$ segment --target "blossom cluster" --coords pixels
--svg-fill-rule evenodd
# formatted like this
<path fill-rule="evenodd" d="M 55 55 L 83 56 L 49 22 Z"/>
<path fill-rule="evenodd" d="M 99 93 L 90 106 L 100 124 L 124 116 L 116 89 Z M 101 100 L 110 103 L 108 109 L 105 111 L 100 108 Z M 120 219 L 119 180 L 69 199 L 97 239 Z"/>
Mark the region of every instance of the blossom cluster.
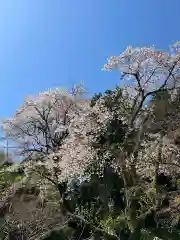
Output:
<path fill-rule="evenodd" d="M 143 89 L 146 94 L 150 92 L 155 91 L 164 85 L 164 88 L 171 89 L 175 87 L 180 87 L 180 73 L 179 69 L 180 65 L 180 60 L 179 47 L 178 49 L 179 44 L 177 43 L 170 47 L 177 50 L 175 54 L 170 54 L 162 51 L 156 50 L 154 46 L 152 47 L 133 48 L 132 46 L 128 46 L 126 50 L 119 56 L 112 56 L 108 58 L 108 63 L 104 65 L 103 71 L 110 71 L 114 69 L 120 70 L 123 75 L 124 81 L 124 85 L 128 85 L 128 91 L 132 96 L 137 95 L 140 89 Z"/>
<path fill-rule="evenodd" d="M 94 161 L 98 161 L 98 156 L 95 150 L 92 145 L 96 140 L 99 135 L 104 131 L 106 131 L 107 123 L 112 117 L 110 113 L 102 105 L 102 98 L 95 106 L 92 110 L 90 107 L 87 112 L 83 114 L 75 116 L 70 125 L 69 130 L 69 137 L 65 138 L 62 145 L 55 154 L 59 158 L 58 166 L 61 170 L 61 175 L 59 176 L 60 180 L 64 179 L 68 180 L 77 177 L 82 180 L 85 176 L 84 177 L 84 173 L 88 166 Z M 54 161 L 51 161 L 51 170 L 55 166 Z M 51 158 L 51 154 L 49 157 Z"/>

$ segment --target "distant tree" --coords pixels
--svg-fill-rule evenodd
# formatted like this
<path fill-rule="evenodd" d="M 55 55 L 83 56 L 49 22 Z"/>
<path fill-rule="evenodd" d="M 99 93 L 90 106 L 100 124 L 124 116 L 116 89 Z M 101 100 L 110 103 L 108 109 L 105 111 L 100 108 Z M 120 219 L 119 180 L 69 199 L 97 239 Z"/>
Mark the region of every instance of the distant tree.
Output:
<path fill-rule="evenodd" d="M 4 164 L 5 163 L 7 159 L 6 160 L 6 156 L 3 150 L 2 152 L 1 150 L 0 155 L 0 166 Z"/>

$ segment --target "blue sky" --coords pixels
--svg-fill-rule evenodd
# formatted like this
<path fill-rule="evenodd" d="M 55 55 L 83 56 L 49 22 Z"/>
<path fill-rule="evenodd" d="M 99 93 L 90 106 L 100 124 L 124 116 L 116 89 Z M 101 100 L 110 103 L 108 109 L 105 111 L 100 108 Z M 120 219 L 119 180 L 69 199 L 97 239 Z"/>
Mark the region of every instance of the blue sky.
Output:
<path fill-rule="evenodd" d="M 0 117 L 7 117 L 12 115 L 18 106 L 20 106 L 25 95 L 37 93 L 46 89 L 60 86 L 69 87 L 73 84 L 83 80 L 87 89 L 91 93 L 102 91 L 108 88 L 112 88 L 119 80 L 118 73 L 105 73 L 100 71 L 108 56 L 120 54 L 128 45 L 139 46 L 155 44 L 158 48 L 167 49 L 169 45 L 180 39 L 180 33 L 179 29 L 180 17 L 179 13 L 180 5 L 180 0 L 153 0 L 149 1 L 137 0 L 47 0 L 0 0 L 0 79 L 1 83 L 0 94 Z"/>

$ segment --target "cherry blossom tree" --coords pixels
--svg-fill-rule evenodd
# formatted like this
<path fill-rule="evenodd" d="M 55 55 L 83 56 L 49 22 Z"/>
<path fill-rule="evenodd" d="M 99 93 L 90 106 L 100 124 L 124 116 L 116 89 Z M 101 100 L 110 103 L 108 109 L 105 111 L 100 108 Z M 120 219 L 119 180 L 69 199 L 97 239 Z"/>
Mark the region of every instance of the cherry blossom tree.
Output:
<path fill-rule="evenodd" d="M 149 47 L 135 48 L 128 46 L 126 50 L 119 56 L 112 56 L 108 58 L 108 63 L 104 65 L 103 70 L 107 71 L 111 71 L 115 69 L 120 70 L 121 74 L 121 79 L 123 79 L 124 87 L 124 91 L 128 92 L 132 99 L 134 104 L 134 113 L 132 116 L 131 123 L 133 123 L 145 100 L 149 97 L 163 89 L 166 89 L 174 93 L 180 85 L 180 73 L 179 69 L 180 63 L 180 57 L 179 42 L 170 47 L 175 50 L 175 54 L 171 54 L 161 51 L 155 49 L 155 47 Z"/>
<path fill-rule="evenodd" d="M 61 140 L 68 134 L 68 127 L 70 122 L 77 113 L 85 109 L 86 102 L 82 100 L 81 96 L 84 92 L 82 85 L 77 85 L 79 86 L 74 86 L 70 92 L 60 89 L 49 90 L 45 92 L 39 94 L 39 96 L 29 96 L 25 98 L 22 107 L 18 109 L 13 117 L 4 121 L 3 124 L 3 129 L 5 133 L 7 138 L 10 138 L 15 141 L 20 154 L 33 154 L 35 153 L 40 155 L 49 153 L 54 152 L 57 147 L 61 144 Z"/>
<path fill-rule="evenodd" d="M 133 196 L 140 202 L 140 197 L 139 190 L 144 188 L 143 187 L 137 188 L 135 186 L 144 175 L 149 174 L 154 181 L 155 198 L 152 204 L 152 209 L 158 209 L 161 204 L 162 191 L 160 194 L 158 183 L 158 177 L 161 171 L 168 174 L 171 170 L 171 176 L 175 174 L 179 174 L 179 153 L 177 148 L 168 137 L 168 125 L 174 119 L 174 115 L 178 116 L 176 111 L 172 112 L 173 108 L 173 101 L 177 99 L 180 86 L 180 59 L 179 42 L 170 47 L 174 50 L 174 54 L 170 54 L 162 51 L 156 50 L 155 47 L 145 48 L 147 47 L 137 48 L 128 47 L 125 52 L 118 56 L 110 57 L 104 67 L 104 71 L 110 71 L 114 69 L 119 69 L 121 73 L 121 79 L 123 79 L 125 94 L 129 95 L 132 108 L 131 115 L 129 119 L 127 135 L 127 145 L 131 134 L 138 125 L 133 148 L 128 153 L 125 146 L 123 150 L 127 153 L 122 158 L 122 150 L 118 151 L 117 154 L 116 160 L 121 163 L 121 173 L 124 179 L 127 205 L 131 205 L 131 209 L 127 209 L 131 227 L 135 229 L 139 229 L 137 217 L 136 204 L 137 202 L 131 199 L 131 191 L 134 187 L 137 189 L 133 191 Z M 155 107 L 154 102 L 150 101 L 148 105 L 144 106 L 145 100 L 150 96 L 154 98 L 166 91 L 172 98 L 168 100 L 169 105 L 171 105 L 171 111 L 167 110 L 161 115 L 161 118 L 157 119 L 157 110 L 155 118 L 154 111 Z M 157 128 L 154 132 L 154 127 L 160 124 L 162 128 Z M 148 209 L 146 213 L 150 213 Z"/>

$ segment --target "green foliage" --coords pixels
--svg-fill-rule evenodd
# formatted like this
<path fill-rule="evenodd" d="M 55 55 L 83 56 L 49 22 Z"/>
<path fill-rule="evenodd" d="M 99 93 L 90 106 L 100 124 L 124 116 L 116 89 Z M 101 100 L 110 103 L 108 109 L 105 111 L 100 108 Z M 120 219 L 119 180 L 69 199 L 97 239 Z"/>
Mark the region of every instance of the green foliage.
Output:
<path fill-rule="evenodd" d="M 6 163 L 6 157 L 4 151 L 0 151 L 0 167 Z"/>
<path fill-rule="evenodd" d="M 108 233 L 116 235 L 114 234 L 116 234 L 120 235 L 122 231 L 126 231 L 126 230 L 128 227 L 126 219 L 123 213 L 118 216 L 116 217 L 112 217 L 110 214 L 107 218 L 100 221 L 100 226 L 104 231 Z"/>
<path fill-rule="evenodd" d="M 22 181 L 24 178 L 24 173 L 20 171 L 16 170 L 17 171 L 13 171 L 13 165 L 9 166 L 5 165 L 3 165 L 0 170 L 0 192 L 3 192 L 4 191 L 14 183 L 20 181 Z"/>
<path fill-rule="evenodd" d="M 124 102 L 122 98 L 122 91 L 123 89 L 117 85 L 114 90 L 107 90 L 103 93 L 96 94 L 92 97 L 90 105 L 93 107 L 96 103 L 98 100 L 102 98 L 104 100 L 105 106 L 109 111 L 116 115 L 117 114 L 118 114 L 120 109 L 126 110 L 128 112 L 130 110 L 130 106 L 129 106 L 128 102 Z"/>
<path fill-rule="evenodd" d="M 97 100 L 101 99 L 99 98 L 102 97 L 102 93 L 98 93 L 100 94 L 95 94 L 92 98 L 90 104 L 91 108 L 92 107 L 96 104 Z"/>

